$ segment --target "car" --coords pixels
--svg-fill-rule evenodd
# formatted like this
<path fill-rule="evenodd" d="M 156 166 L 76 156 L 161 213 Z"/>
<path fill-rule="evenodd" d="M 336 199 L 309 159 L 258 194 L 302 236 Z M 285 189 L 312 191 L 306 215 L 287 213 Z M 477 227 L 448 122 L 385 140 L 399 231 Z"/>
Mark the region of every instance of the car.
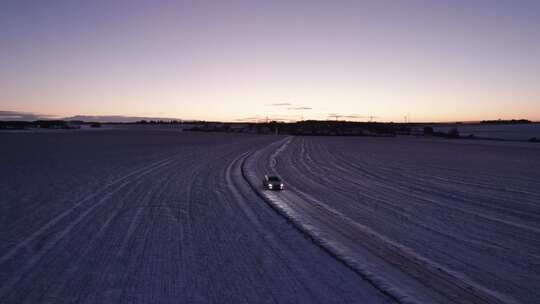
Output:
<path fill-rule="evenodd" d="M 263 188 L 269 190 L 282 190 L 284 189 L 284 185 L 280 178 L 276 176 L 272 175 L 264 175 L 263 182 Z"/>

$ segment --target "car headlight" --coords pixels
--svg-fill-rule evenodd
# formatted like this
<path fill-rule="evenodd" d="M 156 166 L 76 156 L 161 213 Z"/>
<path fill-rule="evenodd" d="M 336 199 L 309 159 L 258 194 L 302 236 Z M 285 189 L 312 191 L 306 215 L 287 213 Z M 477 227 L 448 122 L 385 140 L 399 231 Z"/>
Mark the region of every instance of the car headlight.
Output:
<path fill-rule="evenodd" d="M 271 188 L 272 188 L 272 184 L 268 184 L 268 187 Z"/>

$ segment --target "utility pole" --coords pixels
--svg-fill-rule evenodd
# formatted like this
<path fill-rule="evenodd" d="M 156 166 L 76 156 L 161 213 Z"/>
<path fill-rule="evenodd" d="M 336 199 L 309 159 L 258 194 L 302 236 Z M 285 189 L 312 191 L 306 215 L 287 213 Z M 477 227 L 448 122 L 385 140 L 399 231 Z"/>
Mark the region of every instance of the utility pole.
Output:
<path fill-rule="evenodd" d="M 374 117 L 375 118 L 379 118 L 376 116 L 370 115 L 369 118 L 369 122 L 373 122 Z"/>

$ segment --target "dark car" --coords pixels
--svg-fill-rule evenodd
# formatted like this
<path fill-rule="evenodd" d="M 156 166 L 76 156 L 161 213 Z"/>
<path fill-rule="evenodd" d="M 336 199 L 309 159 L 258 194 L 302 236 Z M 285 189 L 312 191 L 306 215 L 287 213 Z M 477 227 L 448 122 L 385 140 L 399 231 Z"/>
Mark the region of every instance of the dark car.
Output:
<path fill-rule="evenodd" d="M 280 178 L 276 176 L 273 176 L 265 175 L 263 179 L 263 188 L 270 190 L 283 190 L 284 188 L 284 186 Z"/>

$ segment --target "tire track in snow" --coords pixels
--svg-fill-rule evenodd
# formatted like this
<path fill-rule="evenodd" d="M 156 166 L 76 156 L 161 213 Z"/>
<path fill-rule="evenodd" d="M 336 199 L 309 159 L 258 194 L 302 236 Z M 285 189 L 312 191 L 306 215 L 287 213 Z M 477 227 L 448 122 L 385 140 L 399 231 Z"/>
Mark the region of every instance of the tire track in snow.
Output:
<path fill-rule="evenodd" d="M 247 202 L 246 196 L 239 190 L 241 187 L 238 180 L 232 177 L 236 175 L 242 178 L 241 182 L 245 183 L 246 181 L 244 173 L 244 164 L 247 158 L 251 155 L 252 151 L 248 151 L 235 159 L 230 163 L 226 170 L 226 179 L 228 184 L 231 185 L 230 190 L 236 199 L 235 201 L 242 212 L 260 234 L 265 236 L 265 242 L 269 243 L 269 247 L 275 255 L 282 261 L 283 265 L 286 265 L 289 272 L 293 273 L 302 272 L 302 268 L 295 269 L 295 267 L 289 266 L 292 262 L 286 259 L 286 256 L 293 256 L 293 253 L 281 253 L 285 249 L 282 244 L 278 244 L 275 237 L 275 233 L 264 226 Z M 294 283 L 301 286 L 305 289 L 310 290 L 309 286 L 300 280 L 295 279 Z M 316 303 L 319 301 L 313 296 L 310 300 L 311 303 Z M 248 187 L 251 184 L 246 183 Z M 237 174 L 232 172 L 237 171 Z M 249 190 L 252 191 L 251 186 Z"/>
<path fill-rule="evenodd" d="M 413 220 L 423 212 L 423 208 L 407 210 L 411 205 L 419 202 L 415 199 L 410 199 L 406 191 L 394 196 L 392 187 L 386 185 L 385 191 L 376 191 L 371 183 L 361 184 L 367 178 L 346 170 L 340 176 L 346 177 L 349 181 L 337 180 L 338 173 L 320 171 L 316 174 L 298 181 L 310 180 L 318 181 L 324 177 L 337 178 L 326 184 L 336 188 L 349 184 L 348 193 L 354 192 L 357 188 L 351 187 L 350 182 L 362 187 L 357 189 L 363 191 L 360 195 L 379 192 L 384 200 L 378 200 L 379 204 L 372 206 L 380 212 L 371 212 L 372 216 L 367 222 L 367 226 L 374 227 L 409 247 L 416 250 L 433 261 L 441 261 L 449 269 L 456 270 L 490 289 L 517 299 L 524 299 L 528 302 L 536 298 L 534 282 L 537 281 L 538 258 L 535 254 L 539 238 L 529 231 L 516 229 L 512 226 L 498 225 L 478 217 L 467 218 L 462 213 L 458 217 L 448 216 L 448 211 L 441 206 L 432 213 L 426 213 L 419 223 L 429 223 L 425 230 L 419 229 L 398 231 L 399 227 L 408 228 L 402 222 Z M 347 147 L 325 145 L 323 140 L 310 140 L 321 163 L 313 164 L 315 168 L 324 167 L 320 164 L 336 162 L 327 160 L 341 151 L 356 151 Z M 441 236 L 450 230 L 457 238 L 463 238 L 464 242 L 446 242 L 429 234 L 422 235 L 428 230 L 439 234 L 431 228 L 440 229 Z M 396 209 L 401 215 L 393 217 L 381 212 L 385 205 Z M 349 201 L 351 205 L 337 207 L 346 214 L 355 207 L 354 198 L 339 201 Z M 378 170 L 384 163 L 376 162 L 366 166 L 366 170 L 370 169 L 381 174 Z M 344 167 L 355 161 L 353 156 L 340 162 Z M 354 220 L 362 222 L 362 217 L 355 213 Z M 302 185 L 302 189 L 314 189 L 316 194 L 317 188 L 307 188 Z M 295 169 L 297 173 L 302 174 L 303 170 Z M 523 278 L 529 278 L 524 283 Z M 295 154 L 288 153 L 288 157 Z M 362 141 L 356 143 L 357 147 Z M 388 221 L 390 225 L 383 224 Z M 386 177 L 393 176 L 389 173 Z"/>
<path fill-rule="evenodd" d="M 292 217 L 285 211 L 270 200 L 263 194 L 254 181 L 254 177 L 249 174 L 246 168 L 246 163 L 248 156 L 242 160 L 240 167 L 242 176 L 251 189 L 255 193 L 275 211 L 289 220 L 297 230 L 306 235 L 317 245 L 331 256 L 335 258 L 368 282 L 373 287 L 396 303 L 401 303 L 398 295 L 382 287 L 368 275 L 361 271 L 339 255 L 335 251 L 328 247 L 315 236 L 311 233 L 309 228 L 302 224 L 295 218 Z M 288 145 L 291 141 L 293 137 L 289 137 L 277 143 L 281 146 L 272 154 L 270 162 L 274 167 L 276 163 L 276 157 L 285 149 L 284 146 Z M 255 153 L 247 156 L 257 155 Z"/>
<path fill-rule="evenodd" d="M 425 187 L 425 182 L 419 182 L 417 176 L 407 175 L 399 171 L 387 169 L 382 166 L 371 165 L 386 174 L 384 175 L 369 170 L 358 164 L 363 164 L 366 162 L 355 159 L 355 161 L 347 160 L 345 155 L 338 156 L 339 153 L 330 153 L 328 150 L 327 155 L 333 158 L 338 162 L 347 164 L 352 169 L 354 169 L 368 177 L 380 182 L 380 186 L 385 187 L 392 191 L 398 192 L 404 195 L 409 195 L 452 210 L 465 214 L 469 214 L 472 216 L 484 218 L 487 220 L 496 221 L 502 224 L 515 226 L 515 227 L 532 231 L 536 233 L 540 232 L 538 228 L 525 225 L 508 220 L 502 219 L 492 215 L 486 214 L 473 210 L 467 210 L 454 204 L 446 204 L 415 195 L 410 190 L 412 185 L 425 193 L 432 193 L 447 198 L 447 192 L 436 190 L 436 187 Z M 489 204 L 483 204 L 471 199 L 463 201 L 470 204 L 478 205 L 479 207 L 493 209 L 499 211 L 508 211 L 515 214 L 515 210 L 493 206 Z M 385 176 L 397 176 L 395 175 L 403 176 L 403 178 L 390 180 Z M 407 179 L 408 183 L 400 182 Z M 393 184 L 391 189 L 388 184 Z M 523 215 L 518 212 L 518 216 Z"/>
<path fill-rule="evenodd" d="M 123 181 L 128 180 L 136 175 L 142 175 L 150 172 L 169 162 L 173 157 L 166 158 L 168 159 L 158 161 L 133 171 L 126 175 L 119 178 L 80 200 L 71 207 L 53 218 L 45 224 L 42 227 L 19 243 L 0 257 L 0 264 L 4 263 L 22 248 L 27 246 L 31 242 L 44 233 L 45 231 L 53 226 L 61 220 L 75 211 L 78 207 L 91 200 L 101 195 L 106 195 L 110 188 L 119 187 L 125 184 Z"/>
<path fill-rule="evenodd" d="M 399 204 L 393 204 L 388 199 L 388 194 L 395 190 L 386 185 L 382 185 L 387 191 L 383 193 L 368 187 L 351 176 L 356 176 L 353 171 L 348 170 L 343 166 L 333 162 L 335 164 L 334 168 L 339 170 L 345 174 L 339 175 L 332 175 L 327 172 L 320 174 L 311 171 L 312 175 L 325 180 L 327 184 L 335 185 L 335 187 L 341 189 L 339 194 L 351 201 L 356 201 L 355 197 L 350 195 L 350 189 L 341 187 L 341 185 L 350 184 L 358 186 L 359 188 L 357 195 L 367 199 L 377 204 L 376 209 L 385 209 L 389 212 L 395 213 L 397 218 L 407 221 L 416 226 L 418 226 L 453 240 L 472 244 L 473 240 L 462 238 L 457 238 L 460 234 L 451 234 L 447 233 L 448 228 L 436 221 L 429 226 L 422 222 L 422 219 Z M 439 206 L 441 210 L 445 210 L 441 204 L 425 198 L 403 192 L 400 191 L 401 197 L 393 197 L 395 201 L 399 201 L 408 196 L 418 199 L 418 201 L 411 201 L 411 203 L 417 204 L 422 201 Z M 515 242 L 522 242 L 524 241 L 531 242 L 536 239 L 532 237 L 525 239 L 524 231 L 515 235 L 520 237 Z M 496 243 L 497 247 L 505 248 L 510 251 L 511 247 Z M 487 237 L 483 237 L 481 240 L 486 243 L 492 242 Z M 323 185 L 317 181 L 311 180 L 322 187 Z M 310 172 L 309 166 L 302 168 Z M 369 191 L 360 192 L 361 189 L 369 189 Z M 368 192 L 374 192 L 378 195 L 374 196 Z M 321 164 L 315 164 L 315 167 L 322 167 Z M 468 267 L 476 267 L 475 265 L 469 264 Z M 386 199 L 381 198 L 386 193 Z M 441 216 L 447 216 L 444 211 Z M 432 228 L 437 226 L 439 230 Z M 329 153 L 326 157 L 330 157 Z"/>
<path fill-rule="evenodd" d="M 521 231 L 515 236 L 521 239 L 528 238 L 524 241 L 535 241 L 535 236 L 531 234 L 538 232 L 536 228 L 491 216 L 482 214 L 475 211 L 467 210 L 461 207 L 431 199 L 412 192 L 404 186 L 399 185 L 365 168 L 358 167 L 354 162 L 346 162 L 343 158 L 339 158 L 328 151 L 325 157 L 335 158 L 340 163 L 332 162 L 337 169 L 345 173 L 341 178 L 346 180 L 350 183 L 366 188 L 367 186 L 362 184 L 358 181 L 349 177 L 353 176 L 357 176 L 356 172 L 345 168 L 342 164 L 346 163 L 352 168 L 358 170 L 370 179 L 375 179 L 378 186 L 384 188 L 384 190 L 378 190 L 374 187 L 369 187 L 370 191 L 382 197 L 387 197 L 392 193 L 396 192 L 392 198 L 398 201 L 406 197 L 411 197 L 417 200 L 411 200 L 412 203 L 417 204 L 424 202 L 429 204 L 438 206 L 442 210 L 450 210 L 467 218 L 474 218 L 476 222 L 479 218 L 487 222 L 503 224 L 506 224 L 514 228 L 522 229 L 526 231 Z M 363 192 L 361 195 L 388 205 L 394 206 L 379 198 L 369 195 Z M 312 176 L 317 176 L 323 179 L 325 174 L 317 174 L 312 171 Z M 432 190 L 422 188 L 427 194 Z M 320 163 L 315 167 L 323 167 Z M 447 216 L 446 213 L 442 213 L 442 216 Z M 388 174 L 392 177 L 392 172 Z M 389 184 L 395 185 L 393 188 Z"/>
<path fill-rule="evenodd" d="M 125 290 L 119 290 L 115 293 L 103 295 L 97 294 L 94 290 L 106 290 L 111 288 L 110 284 L 111 276 L 117 279 L 119 286 L 128 286 L 131 278 L 140 276 L 136 273 L 131 275 L 128 265 L 139 263 L 141 268 L 150 267 L 147 263 L 140 264 L 145 255 L 137 255 L 135 261 L 132 256 L 133 252 L 148 251 L 146 243 L 154 232 L 154 225 L 157 220 L 155 214 L 161 214 L 159 210 L 164 210 L 167 221 L 163 221 L 176 226 L 178 221 L 167 203 L 169 197 L 173 194 L 165 192 L 181 173 L 178 169 L 180 158 L 139 179 L 123 197 L 128 202 L 123 202 L 121 206 L 115 207 L 109 218 L 113 218 L 115 223 L 110 223 L 112 227 L 110 233 L 102 240 L 111 244 L 114 250 L 106 251 L 97 251 L 91 246 L 87 246 L 89 256 L 99 256 L 87 262 L 91 264 L 90 269 L 105 269 L 105 271 L 95 274 L 98 278 L 92 281 L 92 284 L 86 284 L 82 287 L 76 287 L 77 292 L 72 296 L 86 303 L 97 303 L 104 302 L 117 303 L 130 301 L 130 293 Z M 186 154 L 181 158 L 189 158 L 196 154 Z M 110 212 L 103 210 L 103 217 L 107 216 Z M 100 232 L 106 229 L 102 225 Z M 95 245 L 103 246 L 103 244 L 95 243 Z M 189 165 L 183 169 L 190 169 Z M 116 269 L 113 273 L 109 269 Z M 143 210 L 148 213 L 143 215 Z M 87 255 L 86 251 L 81 256 Z M 92 218 L 100 217 L 97 215 Z M 143 240 L 142 244 L 138 243 Z M 81 262 L 77 261 L 76 265 Z M 138 250 L 142 245 L 142 249 Z"/>
<path fill-rule="evenodd" d="M 181 152 L 176 160 L 140 178 L 131 178 L 84 203 L 46 231 L 48 238 L 37 237 L 30 245 L 40 241 L 42 257 L 31 266 L 25 266 L 33 261 L 32 253 L 19 251 L 2 265 L 1 285 L 9 282 L 13 287 L 0 298 L 1 303 L 175 303 L 179 301 L 193 303 L 356 303 L 387 303 L 388 299 L 348 269 L 315 246 L 253 193 L 241 176 L 239 155 L 265 146 L 279 137 L 226 134 L 188 134 L 190 138 L 204 139 L 196 142 L 197 155 L 193 157 Z M 56 207 L 65 207 L 37 216 L 39 224 L 16 234 L 22 236 L 12 238 L 20 242 L 40 228 L 42 224 L 70 207 L 89 193 L 82 183 L 74 200 L 54 201 Z M 160 144 L 154 150 L 173 152 L 178 150 L 170 144 L 184 145 L 182 138 L 172 136 L 163 141 L 156 141 L 151 137 L 144 138 L 135 147 L 150 143 Z M 131 151 L 119 142 L 118 149 L 96 165 L 103 166 L 122 158 L 129 164 L 131 156 L 116 152 Z M 59 231 L 73 224 L 73 228 L 57 242 L 50 231 Z M 106 200 L 77 223 L 73 223 L 83 213 L 101 200 Z M 54 199 L 65 197 L 62 192 L 56 193 L 51 189 L 47 194 Z M 131 220 L 135 222 L 129 241 L 125 241 Z M 116 176 L 121 176 L 138 167 L 138 166 L 117 172 Z M 70 171 L 50 173 L 68 177 Z M 127 243 L 122 255 L 117 255 L 123 243 Z M 136 217 L 137 209 L 146 208 Z M 14 205 L 22 200 L 12 200 Z M 19 281 L 11 283 L 18 275 Z"/>
<path fill-rule="evenodd" d="M 86 197 L 78 202 L 72 207 L 54 218 L 41 228 L 5 254 L 0 259 L 0 264 L 5 263 L 21 249 L 40 236 L 48 229 L 73 212 L 84 203 L 102 194 L 102 198 L 81 213 L 63 229 L 57 232 L 53 232 L 53 237 L 49 239 L 45 245 L 39 249 L 37 253 L 31 257 L 21 269 L 17 271 L 17 275 L 12 277 L 0 287 L 0 298 L 2 298 L 24 275 L 30 271 L 35 264 L 39 262 L 42 258 L 50 250 L 62 239 L 71 232 L 71 230 L 85 219 L 88 215 L 127 185 L 143 176 L 171 163 L 174 156 L 155 162 L 150 165 L 138 169 L 118 179 L 104 187 L 96 193 Z"/>
<path fill-rule="evenodd" d="M 144 182 L 140 180 L 128 191 L 120 202 L 120 206 L 114 209 L 114 211 L 109 214 L 106 219 L 97 232 L 91 241 L 86 243 L 83 248 L 80 249 L 80 253 L 76 256 L 76 260 L 75 264 L 81 264 L 81 262 L 88 254 L 98 243 L 105 235 L 110 226 L 112 225 L 122 211 L 122 209 L 126 203 L 126 198 L 133 194 L 140 186 Z M 65 287 L 65 284 L 59 284 L 54 289 L 50 291 L 47 288 L 46 293 L 46 297 L 52 299 L 58 299 L 61 292 Z M 70 267 L 66 272 L 61 275 L 64 279 L 63 278 L 64 282 L 68 282 L 74 279 L 78 274 L 78 269 L 74 267 Z M 107 261 L 107 256 L 102 256 L 101 261 Z"/>
<path fill-rule="evenodd" d="M 134 251 L 134 245 L 136 238 L 132 238 L 138 228 L 142 228 L 143 242 L 139 245 L 143 248 L 139 252 L 143 253 L 136 262 L 139 266 L 126 269 L 127 274 L 123 279 L 125 285 L 125 281 L 130 277 L 140 277 L 146 271 L 152 271 L 158 262 L 152 260 L 148 262 L 143 259 L 146 253 L 156 248 L 150 245 L 153 240 L 151 236 L 159 223 L 155 216 L 156 210 L 165 209 L 168 217 L 173 216 L 172 212 L 165 202 L 172 194 L 166 192 L 170 185 L 174 180 L 173 176 L 178 173 L 173 163 L 169 168 L 165 168 L 175 173 L 169 173 L 166 171 L 160 172 L 159 177 L 153 181 L 151 188 L 147 189 L 147 195 L 142 199 L 141 203 L 134 206 L 138 209 L 130 227 L 137 225 L 133 229 L 125 234 L 121 245 L 119 248 L 117 257 L 118 261 L 126 252 L 128 248 Z M 121 302 L 131 303 L 134 290 L 124 288 L 120 296 Z M 142 218 L 141 213 L 143 209 L 149 209 L 149 217 L 151 220 L 143 227 L 141 227 Z M 89 302 L 93 302 L 90 287 L 85 294 L 89 297 Z M 153 297 L 152 294 L 145 295 L 148 300 L 143 302 L 150 302 Z M 146 282 L 135 281 L 136 283 L 145 285 Z M 137 290 L 137 284 L 132 288 Z M 149 203 L 154 201 L 158 204 Z M 161 252 L 161 250 L 156 251 Z"/>
<path fill-rule="evenodd" d="M 377 286 L 385 280 L 374 279 L 373 275 L 360 268 L 352 261 L 339 253 L 341 249 L 335 246 L 328 235 L 336 232 L 344 236 L 354 243 L 361 244 L 372 253 L 412 277 L 442 293 L 448 300 L 460 303 L 502 303 L 513 301 L 509 299 L 503 300 L 497 295 L 481 286 L 473 284 L 464 280 L 431 261 L 417 255 L 410 250 L 387 239 L 367 227 L 353 221 L 344 215 L 330 208 L 305 194 L 295 195 L 294 202 L 290 201 L 277 202 L 272 199 L 281 199 L 277 196 L 270 198 L 266 195 L 261 193 L 261 197 L 268 203 L 295 224 L 299 229 L 313 238 L 317 243 L 354 269 L 380 289 L 392 296 L 397 301 L 408 301 L 408 297 L 395 290 Z M 255 191 L 260 192 L 254 185 L 253 177 L 246 174 L 246 179 Z M 276 162 L 275 158 L 279 153 L 274 151 L 270 161 L 271 167 L 275 167 Z M 307 216 L 311 219 L 311 223 L 305 223 L 303 216 Z M 303 205 L 299 210 L 293 211 L 295 206 Z M 321 230 L 327 230 L 322 234 L 317 231 Z M 281 153 L 284 149 L 278 149 Z M 336 244 L 341 247 L 344 244 Z"/>

